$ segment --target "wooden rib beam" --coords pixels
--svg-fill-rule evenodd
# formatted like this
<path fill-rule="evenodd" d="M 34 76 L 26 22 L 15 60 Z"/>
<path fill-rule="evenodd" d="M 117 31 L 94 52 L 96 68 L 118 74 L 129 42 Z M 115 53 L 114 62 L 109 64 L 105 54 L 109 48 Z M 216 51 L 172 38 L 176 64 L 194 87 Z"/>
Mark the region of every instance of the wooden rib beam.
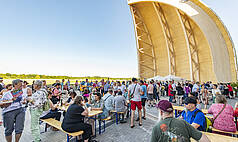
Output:
<path fill-rule="evenodd" d="M 157 70 L 155 53 L 155 49 L 152 42 L 151 38 L 145 23 L 144 22 L 143 18 L 140 13 L 138 9 L 137 9 L 135 5 L 131 5 L 130 8 L 132 14 L 134 25 L 135 32 L 138 52 L 138 56 L 142 56 L 147 55 L 145 56 L 151 57 L 147 63 L 150 62 L 151 62 L 154 64 L 151 66 L 146 65 L 146 62 L 141 62 L 139 58 L 139 68 L 140 78 L 144 78 L 144 76 L 141 72 L 140 74 L 140 68 L 143 67 L 144 67 L 151 70 L 152 71 L 154 76 L 158 75 L 157 74 Z"/>
<path fill-rule="evenodd" d="M 175 60 L 175 54 L 173 41 L 169 26 L 165 15 L 163 10 L 160 4 L 156 2 L 153 2 L 153 6 L 155 10 L 159 20 L 162 26 L 162 31 L 163 29 L 164 36 L 166 40 L 166 44 L 168 52 L 169 69 L 169 74 L 172 75 L 176 75 Z"/>
<path fill-rule="evenodd" d="M 186 14 L 181 11 L 177 9 L 177 13 L 180 19 L 180 21 L 184 30 L 184 34 L 187 42 L 188 51 L 189 55 L 190 69 L 190 76 L 191 80 L 196 81 L 200 81 L 200 66 L 198 56 L 198 49 L 192 25 L 191 26 L 191 22 L 189 18 Z"/>

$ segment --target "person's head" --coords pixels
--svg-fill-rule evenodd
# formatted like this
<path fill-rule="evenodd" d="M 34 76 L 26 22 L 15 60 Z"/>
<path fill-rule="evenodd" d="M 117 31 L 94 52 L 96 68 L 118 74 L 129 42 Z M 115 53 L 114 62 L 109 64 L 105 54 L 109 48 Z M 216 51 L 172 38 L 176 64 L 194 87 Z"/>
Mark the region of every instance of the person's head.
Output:
<path fill-rule="evenodd" d="M 95 98 L 97 101 L 101 100 L 101 94 L 98 92 L 96 92 L 95 94 L 94 92 Z"/>
<path fill-rule="evenodd" d="M 153 84 L 153 80 L 152 81 L 151 79 L 150 84 Z"/>
<path fill-rule="evenodd" d="M 75 91 L 70 91 L 70 96 L 71 98 L 75 98 L 76 94 L 77 95 Z"/>
<path fill-rule="evenodd" d="M 81 96 L 76 96 L 74 100 L 74 104 L 81 105 L 82 105 L 83 99 L 83 97 Z"/>
<path fill-rule="evenodd" d="M 19 79 L 15 79 L 17 80 L 13 80 L 12 83 L 13 86 L 15 90 L 22 89 L 22 83 L 23 81 Z"/>
<path fill-rule="evenodd" d="M 142 80 L 141 79 L 139 84 L 142 85 L 144 84 L 144 81 Z"/>
<path fill-rule="evenodd" d="M 137 79 L 136 78 L 132 78 L 132 82 L 135 83 L 137 83 Z"/>
<path fill-rule="evenodd" d="M 185 104 L 186 109 L 190 111 L 193 111 L 196 107 L 197 101 L 195 97 L 187 97 L 184 102 Z"/>
<path fill-rule="evenodd" d="M 58 90 L 61 86 L 61 84 L 60 83 L 56 83 L 55 86 Z"/>
<path fill-rule="evenodd" d="M 217 95 L 215 100 L 217 104 L 218 103 L 225 104 L 227 103 L 227 101 L 224 95 Z"/>
<path fill-rule="evenodd" d="M 46 80 L 42 80 L 43 84 L 43 86 L 44 86 L 48 85 L 46 84 Z"/>
<path fill-rule="evenodd" d="M 109 94 L 113 95 L 111 94 L 113 94 L 113 90 L 111 89 L 108 90 Z"/>
<path fill-rule="evenodd" d="M 0 82 L 3 82 L 3 78 L 1 76 L 0 78 Z"/>
<path fill-rule="evenodd" d="M 120 89 L 118 92 L 118 95 L 122 95 L 122 91 Z"/>
<path fill-rule="evenodd" d="M 26 87 L 29 83 L 27 81 L 23 81 L 23 86 Z"/>
<path fill-rule="evenodd" d="M 217 84 L 213 84 L 213 88 L 216 89 L 217 89 Z"/>
<path fill-rule="evenodd" d="M 6 87 L 7 90 L 12 90 L 12 84 L 7 84 Z"/>
<path fill-rule="evenodd" d="M 62 79 L 62 83 L 63 82 L 66 80 Z"/>
<path fill-rule="evenodd" d="M 42 81 L 38 80 L 36 80 L 33 85 L 33 88 L 36 90 L 40 90 L 41 89 L 43 84 Z"/>
<path fill-rule="evenodd" d="M 205 84 L 202 84 L 201 87 L 203 89 L 205 89 Z"/>
<path fill-rule="evenodd" d="M 165 100 L 161 100 L 156 106 L 158 109 L 159 114 L 158 119 L 158 121 L 162 120 L 168 117 L 173 117 L 173 107 L 171 103 L 169 101 Z"/>

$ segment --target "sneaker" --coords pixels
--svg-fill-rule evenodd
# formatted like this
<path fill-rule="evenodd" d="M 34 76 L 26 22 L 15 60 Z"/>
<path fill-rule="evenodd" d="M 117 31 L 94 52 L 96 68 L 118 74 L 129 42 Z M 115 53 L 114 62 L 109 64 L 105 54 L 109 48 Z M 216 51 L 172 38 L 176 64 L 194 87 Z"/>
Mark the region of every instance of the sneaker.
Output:
<path fill-rule="evenodd" d="M 146 119 L 143 115 L 142 119 L 146 120 Z"/>

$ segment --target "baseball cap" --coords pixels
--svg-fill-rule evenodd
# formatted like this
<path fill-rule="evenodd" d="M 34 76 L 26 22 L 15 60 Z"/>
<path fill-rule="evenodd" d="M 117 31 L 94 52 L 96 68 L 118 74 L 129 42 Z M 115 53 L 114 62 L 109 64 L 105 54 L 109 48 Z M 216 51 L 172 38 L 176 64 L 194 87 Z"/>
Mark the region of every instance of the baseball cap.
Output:
<path fill-rule="evenodd" d="M 197 104 L 197 102 L 196 97 L 187 97 L 184 102 L 186 104 Z"/>
<path fill-rule="evenodd" d="M 173 112 L 173 107 L 171 103 L 167 100 L 162 100 L 155 106 L 158 108 L 166 112 Z"/>

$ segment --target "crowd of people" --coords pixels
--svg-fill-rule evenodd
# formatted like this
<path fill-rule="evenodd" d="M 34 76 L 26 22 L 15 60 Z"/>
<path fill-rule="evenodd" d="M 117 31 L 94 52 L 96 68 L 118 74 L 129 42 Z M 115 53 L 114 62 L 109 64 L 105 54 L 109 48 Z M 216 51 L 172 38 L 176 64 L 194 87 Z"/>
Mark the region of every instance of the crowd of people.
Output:
<path fill-rule="evenodd" d="M 100 110 L 103 112 L 97 116 L 98 120 L 112 117 L 112 111 L 121 112 L 120 119 L 120 123 L 127 123 L 126 118 L 130 118 L 130 129 L 136 126 L 134 121 L 139 121 L 138 125 L 142 127 L 142 119 L 146 121 L 146 110 L 155 107 L 159 109 L 159 122 L 153 129 L 151 141 L 156 142 L 171 139 L 181 139 L 185 140 L 192 138 L 205 142 L 210 140 L 199 131 L 208 131 L 207 122 L 207 118 L 201 110 L 203 108 L 207 109 L 208 105 L 212 104 L 207 111 L 214 116 L 212 124 L 213 127 L 220 130 L 233 132 L 238 130 L 233 117 L 238 115 L 238 106 L 236 105 L 234 109 L 227 102 L 226 98 L 232 99 L 236 97 L 236 92 L 234 93 L 233 89 L 229 83 L 227 84 L 222 83 L 218 84 L 214 84 L 210 82 L 203 83 L 187 81 L 183 82 L 165 81 L 155 81 L 153 80 L 147 81 L 134 78 L 130 81 L 111 81 L 102 79 L 101 81 L 90 81 L 87 79 L 83 81 L 77 81 L 71 84 L 70 80 L 58 80 L 53 84 L 48 86 L 46 80 L 35 80 L 31 86 L 27 81 L 23 81 L 19 79 L 13 80 L 11 84 L 5 85 L 0 77 L 0 106 L 3 108 L 2 111 L 3 124 L 5 129 L 5 137 L 8 142 L 12 142 L 12 134 L 15 129 L 15 141 L 18 142 L 24 129 L 25 112 L 29 110 L 31 115 L 31 131 L 34 142 L 40 142 L 40 119 L 44 119 L 53 118 L 60 121 L 63 116 L 62 129 L 67 132 L 71 132 L 84 131 L 83 136 L 84 142 L 92 141 L 92 135 L 95 134 L 92 122 L 85 122 L 85 119 L 91 110 Z M 183 103 L 186 109 L 181 114 L 179 119 L 173 117 L 173 105 L 182 105 Z M 57 107 L 64 105 L 69 106 L 67 111 L 62 114 Z M 5 101 L 10 101 L 10 103 L 2 103 Z M 57 131 L 56 127 L 51 130 Z M 185 127 L 187 131 L 182 131 Z M 168 97 L 168 101 L 164 100 Z"/>

